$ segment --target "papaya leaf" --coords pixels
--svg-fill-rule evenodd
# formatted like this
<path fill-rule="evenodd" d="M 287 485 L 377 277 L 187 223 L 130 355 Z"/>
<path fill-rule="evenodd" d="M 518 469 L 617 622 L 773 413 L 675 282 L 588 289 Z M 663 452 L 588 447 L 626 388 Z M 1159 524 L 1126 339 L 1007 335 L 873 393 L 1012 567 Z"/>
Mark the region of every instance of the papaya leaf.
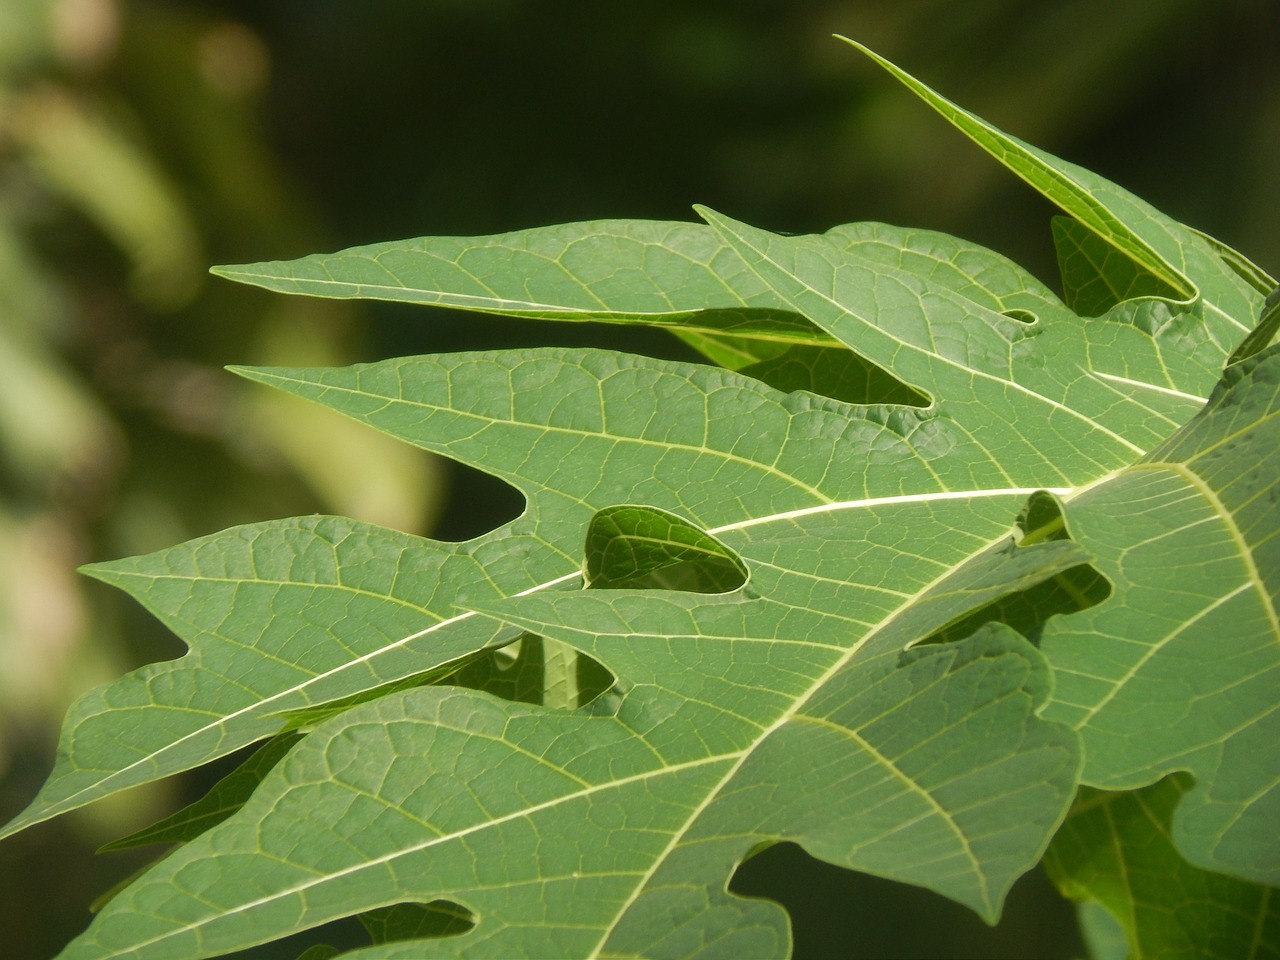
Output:
<path fill-rule="evenodd" d="M 299 739 L 297 734 L 282 734 L 266 742 L 233 771 L 217 783 L 199 800 L 148 827 L 104 845 L 99 852 L 103 852 L 156 843 L 182 843 L 191 839 L 225 819 L 241 807 L 271 768 L 283 758 Z"/>
<path fill-rule="evenodd" d="M 1280 909 L 1273 891 L 1231 876 L 1203 871 L 1188 864 L 1173 847 L 1170 824 L 1174 809 L 1191 785 L 1187 774 L 1176 774 L 1141 790 L 1119 793 L 1084 790 L 1045 856 L 1045 867 L 1059 888 L 1069 897 L 1104 908 L 1121 927 L 1131 957 L 1190 957 L 1223 960 L 1272 957 L 1280 953 Z"/>
<path fill-rule="evenodd" d="M 719 679 L 729 648 L 680 651 L 665 637 L 643 645 L 645 652 L 664 642 L 680 665 L 684 688 L 737 688 L 741 722 L 652 683 L 630 690 L 616 717 L 587 717 L 498 701 L 475 692 L 425 686 L 361 706 L 322 726 L 290 755 L 238 814 L 185 846 L 112 901 L 67 957 L 128 953 L 134 957 L 217 954 L 393 900 L 453 900 L 479 918 L 474 930 L 431 945 L 437 955 L 686 955 L 709 937 L 736 955 L 774 955 L 789 938 L 779 907 L 725 894 L 726 873 L 762 838 L 798 838 L 829 858 L 943 889 L 992 917 L 1010 882 L 1038 857 L 1073 785 L 1077 759 L 1071 739 L 1030 713 L 1045 694 L 1048 674 L 1026 642 L 995 624 L 970 643 L 929 646 L 898 667 L 895 656 L 833 670 L 840 658 L 809 653 L 810 675 L 831 672 L 820 696 L 775 727 L 757 725 L 789 698 L 745 684 L 751 676 L 793 669 L 801 659 L 758 656 Z M 378 946 L 370 956 L 422 956 L 422 940 Z"/>
<path fill-rule="evenodd" d="M 1045 714 L 1080 729 L 1086 748 L 1085 782 L 1112 790 L 1146 785 L 1173 771 L 1190 771 L 1196 782 L 1173 817 L 1172 835 L 1180 854 L 1197 866 L 1266 884 L 1280 884 L 1280 758 L 1270 746 L 1280 737 L 1275 695 L 1280 677 L 1280 555 L 1275 535 L 1280 449 L 1280 350 L 1275 347 L 1229 368 L 1206 408 L 1174 437 L 1113 478 L 1070 497 L 1065 510 L 1072 537 L 1089 548 L 1095 567 L 1115 588 L 1109 600 L 1046 624 L 1040 646 L 1055 667 L 1055 696 Z"/>
<path fill-rule="evenodd" d="M 252 525 L 88 571 L 130 592 L 188 643 L 189 653 L 91 692 L 69 712 L 52 778 L 8 832 L 283 732 L 303 735 L 231 815 L 194 836 L 111 900 L 65 956 L 200 957 L 247 948 L 343 917 L 362 916 L 376 945 L 352 956 L 752 956 L 785 954 L 791 937 L 782 908 L 728 893 L 731 871 L 761 847 L 787 840 L 832 863 L 933 889 L 995 922 L 1011 884 L 1042 857 L 1081 783 L 1132 789 L 1185 769 L 1197 782 L 1173 812 L 1171 837 L 1182 858 L 1264 883 L 1275 877 L 1273 729 L 1265 701 L 1276 675 L 1274 433 L 1277 366 L 1270 313 L 1251 335 L 1263 304 L 1262 271 L 1111 183 L 1000 132 L 869 53 L 954 125 L 1064 209 L 1058 240 L 1068 305 L 1005 256 L 933 232 L 854 223 L 814 236 L 778 236 L 699 207 L 704 225 L 602 220 L 482 238 L 438 238 L 374 245 L 291 262 L 220 268 L 222 276 L 293 294 L 386 299 L 548 320 L 668 326 L 729 370 L 593 350 L 537 349 L 406 358 L 337 369 L 235 368 L 236 372 L 498 477 L 526 498 L 522 516 L 468 543 L 446 544 L 327 516 Z"/>
<path fill-rule="evenodd" d="M 1173 220 L 1130 193 L 1090 171 L 1053 156 L 1002 131 L 945 98 L 892 63 L 853 40 L 841 37 L 891 74 L 969 138 L 1065 212 L 1133 262 L 1136 268 L 1162 284 L 1190 306 L 1202 307 L 1204 325 L 1209 335 L 1223 345 L 1237 340 L 1256 311 L 1259 277 L 1266 274 L 1229 248 Z"/>
<path fill-rule="evenodd" d="M 435 943 L 444 952 L 537 953 L 685 955 L 709 940 L 750 954 L 776 952 L 788 939 L 778 909 L 722 894 L 706 900 L 737 862 L 761 844 L 790 838 L 835 863 L 931 887 L 994 919 L 1007 887 L 1038 858 L 1073 792 L 1079 761 L 1069 737 L 1036 717 L 1051 692 L 1038 653 L 1006 626 L 991 622 L 964 640 L 903 650 L 972 612 L 1073 569 L 1087 558 L 1073 539 L 1039 535 L 1021 546 L 1008 521 L 1023 493 L 967 491 L 818 504 L 710 525 L 740 509 L 722 491 L 752 487 L 757 495 L 790 464 L 784 452 L 748 484 L 729 482 L 696 495 L 687 461 L 669 464 L 684 476 L 681 524 L 649 509 L 605 509 L 578 569 L 664 569 L 693 547 L 749 572 L 735 592 L 601 588 L 528 590 L 470 608 L 479 616 L 570 645 L 606 665 L 623 689 L 612 714 L 581 715 L 494 701 L 479 693 L 424 686 L 357 707 L 318 726 L 234 817 L 188 844 L 111 903 L 71 956 L 99 956 L 126 945 L 137 956 L 179 954 L 197 930 L 201 952 L 231 950 L 389 902 L 449 900 L 480 919 L 471 931 Z M 532 375 L 533 356 L 470 355 L 440 376 L 441 357 L 327 371 L 253 371 L 340 407 L 359 406 L 370 421 L 414 439 L 467 427 L 450 445 L 495 444 L 496 411 L 538 406 L 510 364 Z M 596 363 L 595 395 L 609 394 L 605 370 L 624 370 L 634 391 L 624 409 L 661 430 L 663 454 L 677 456 L 682 406 L 661 379 L 659 362 L 588 352 L 571 364 Z M 566 457 L 525 454 L 507 477 L 525 488 L 534 514 L 548 495 L 520 472 L 537 459 L 572 483 Z M 190 889 L 202 864 L 217 862 L 220 871 L 161 917 L 137 908 L 161 890 Z M 637 563 L 636 531 L 659 534 L 676 549 Z M 1079 498 L 1145 474 L 1141 464 L 1102 479 Z M 297 847 L 296 831 L 342 838 L 339 846 Z M 685 456 L 707 457 L 720 418 L 703 422 L 704 442 Z M 1021 522 L 1037 533 L 1046 524 L 1044 507 L 1026 506 Z M 689 370 L 680 384 L 701 373 L 724 390 L 735 374 Z M 467 418 L 431 397 L 472 398 Z M 406 941 L 381 954 L 411 956 L 422 944 Z M 724 478 L 733 461 L 721 454 L 708 474 Z M 541 849 L 572 851 L 556 869 Z M 548 901 L 571 903 L 553 919 L 544 915 Z M 585 443 L 590 432 L 579 422 L 567 442 Z M 567 353 L 550 351 L 536 359 L 570 364 Z M 625 461 L 643 459 L 644 445 L 632 443 Z M 1061 621 L 1109 608 L 1109 600 Z"/>

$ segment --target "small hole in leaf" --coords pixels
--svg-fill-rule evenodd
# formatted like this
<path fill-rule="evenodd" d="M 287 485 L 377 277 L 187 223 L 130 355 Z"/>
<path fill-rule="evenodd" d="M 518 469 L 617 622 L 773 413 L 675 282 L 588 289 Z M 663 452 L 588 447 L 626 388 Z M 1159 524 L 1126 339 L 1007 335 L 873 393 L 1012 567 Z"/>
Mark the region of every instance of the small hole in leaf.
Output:
<path fill-rule="evenodd" d="M 444 680 L 444 684 L 483 691 L 507 701 L 536 704 L 565 709 L 576 709 L 592 704 L 614 688 L 616 679 L 612 672 L 592 658 L 564 644 L 526 632 L 515 642 L 474 659 Z"/>
<path fill-rule="evenodd" d="M 748 576 L 745 564 L 734 552 L 708 533 L 674 514 L 650 506 L 628 505 L 607 508 L 598 512 L 590 524 L 585 548 L 587 582 L 590 589 L 659 589 L 714 594 L 731 592 L 745 585 Z"/>
<path fill-rule="evenodd" d="M 450 901 L 440 899 L 426 903 L 406 902 L 360 914 L 359 918 L 375 945 L 415 939 L 436 939 L 464 934 L 475 927 L 475 916 L 469 909 Z"/>
<path fill-rule="evenodd" d="M 1030 497 L 1017 519 L 1017 529 L 1019 533 L 1018 546 L 1027 546 L 1042 542 L 1070 540 L 1065 518 L 1060 503 L 1052 495 L 1042 492 L 1037 492 Z"/>
<path fill-rule="evenodd" d="M 1028 311 L 1016 309 L 1004 311 L 1002 315 L 1021 323 L 1030 325 L 1036 323 L 1038 319 L 1036 315 Z"/>

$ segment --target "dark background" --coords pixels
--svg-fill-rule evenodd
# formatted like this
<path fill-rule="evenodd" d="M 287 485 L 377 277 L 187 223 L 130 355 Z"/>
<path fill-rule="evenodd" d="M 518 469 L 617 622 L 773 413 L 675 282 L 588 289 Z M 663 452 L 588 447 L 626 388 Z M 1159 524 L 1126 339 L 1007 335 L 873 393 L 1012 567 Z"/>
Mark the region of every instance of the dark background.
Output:
<path fill-rule="evenodd" d="M 0 23 L 0 819 L 19 812 L 50 769 L 60 715 L 78 694 L 146 661 L 180 655 L 181 647 L 131 602 L 74 574 L 76 564 L 156 549 L 233 524 L 318 511 L 344 513 L 454 540 L 486 530 L 520 509 L 502 485 L 381 442 L 235 381 L 220 368 L 231 362 L 340 363 L 422 352 L 549 343 L 590 344 L 684 358 L 685 348 L 664 334 L 579 325 L 538 325 L 387 305 L 318 303 L 270 296 L 205 277 L 209 263 L 280 259 L 367 242 L 430 234 L 482 234 L 565 221 L 611 217 L 687 219 L 698 202 L 768 229 L 802 233 L 857 219 L 942 229 L 995 247 L 1055 284 L 1047 205 L 832 33 L 856 37 L 1000 127 L 1120 182 L 1168 213 L 1233 245 L 1273 272 L 1280 268 L 1276 158 L 1280 151 L 1280 19 L 1275 3 L 1240 0 L 878 0 L 653 0 L 648 5 L 520 0 L 1 0 Z M 800 956 L 1079 956 L 1070 911 L 1034 873 L 1020 883 L 995 931 L 940 898 L 835 870 L 783 845 L 748 863 L 734 888 L 789 901 Z M 93 856 L 95 847 L 200 794 L 208 774 L 144 788 L 26 832 L 0 846 L 0 937 L 7 958 L 49 957 L 88 921 L 87 904 L 146 860 L 147 853 Z"/>

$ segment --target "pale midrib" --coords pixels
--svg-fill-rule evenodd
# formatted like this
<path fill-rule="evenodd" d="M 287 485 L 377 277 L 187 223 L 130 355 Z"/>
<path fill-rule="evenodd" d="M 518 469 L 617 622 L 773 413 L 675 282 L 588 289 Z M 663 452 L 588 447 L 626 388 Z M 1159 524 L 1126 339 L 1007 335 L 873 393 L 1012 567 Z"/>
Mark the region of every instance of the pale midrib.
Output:
<path fill-rule="evenodd" d="M 1221 318 L 1225 320 L 1242 332 L 1248 333 L 1252 328 L 1248 325 L 1242 322 L 1211 301 L 1201 299 L 1203 305 Z"/>
<path fill-rule="evenodd" d="M 1251 588 L 1251 584 L 1246 582 L 1208 604 L 1200 610 L 1192 617 L 1178 624 L 1176 628 L 1148 646 L 1142 655 L 1121 676 L 1114 678 L 1102 677 L 1111 687 L 1107 694 L 1095 704 L 1088 708 L 1078 722 L 1073 722 L 1072 726 L 1078 730 L 1086 726 L 1113 700 L 1117 697 L 1149 661 L 1160 653 L 1168 643 L 1173 641 L 1220 607 Z"/>
<path fill-rule="evenodd" d="M 1042 491 L 1064 496 L 1076 488 L 1054 488 L 1037 486 L 958 491 L 941 491 L 925 494 L 903 495 L 837 502 L 792 510 L 759 518 L 753 518 L 713 528 L 708 528 L 707 532 L 714 535 L 729 531 L 735 531 L 763 524 L 777 522 L 815 514 L 830 512 L 834 510 L 911 503 L 919 503 L 963 499 L 980 499 L 998 496 L 1027 495 Z"/>
<path fill-rule="evenodd" d="M 1089 371 L 1089 375 L 1099 379 L 1122 384 L 1163 394 L 1203 404 L 1207 402 L 1208 398 L 1184 392 L 1179 390 L 1129 378 L 1097 371 Z"/>
<path fill-rule="evenodd" d="M 266 587 L 279 587 L 286 588 L 303 587 L 314 590 L 330 591 L 392 603 L 409 611 L 429 617 L 438 618 L 438 614 L 426 608 L 399 597 L 361 587 L 340 583 L 306 582 L 247 576 L 243 577 L 209 576 L 198 574 L 150 573 L 129 572 L 112 574 L 115 579 L 124 580 L 165 581 L 208 584 L 243 585 L 249 584 Z"/>
<path fill-rule="evenodd" d="M 818 489 L 768 464 L 724 451 L 690 444 L 615 435 L 607 433 L 511 420 L 499 420 L 493 417 L 459 410 L 454 408 L 399 398 L 391 401 L 411 408 L 438 413 L 444 412 L 463 420 L 477 421 L 489 425 L 501 425 L 516 429 L 534 430 L 540 435 L 552 434 L 611 441 L 619 445 L 628 445 L 692 453 L 746 466 L 779 478 L 819 500 L 830 505 L 833 501 Z M 338 387 L 320 384 L 325 390 L 389 403 L 387 397 L 348 387 Z M 283 382 L 313 385 L 310 381 L 299 381 L 274 375 L 272 378 Z M 373 426 L 377 427 L 371 420 L 363 420 Z"/>
<path fill-rule="evenodd" d="M 1230 534 L 1245 568 L 1249 584 L 1257 595 L 1267 615 L 1273 636 L 1280 642 L 1280 618 L 1273 600 L 1267 589 L 1247 539 L 1235 521 L 1235 517 L 1220 499 L 1216 491 L 1188 466 L 1180 465 L 1170 465 L 1169 469 L 1182 475 L 1204 498 L 1210 505 Z"/>

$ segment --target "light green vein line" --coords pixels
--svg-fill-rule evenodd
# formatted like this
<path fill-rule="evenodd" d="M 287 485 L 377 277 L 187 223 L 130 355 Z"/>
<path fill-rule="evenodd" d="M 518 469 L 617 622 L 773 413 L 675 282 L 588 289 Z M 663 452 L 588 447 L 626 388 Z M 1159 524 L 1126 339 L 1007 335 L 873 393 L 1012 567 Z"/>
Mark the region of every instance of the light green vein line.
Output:
<path fill-rule="evenodd" d="M 760 310 L 790 312 L 779 306 L 754 305 L 744 300 L 731 304 L 709 306 L 704 308 L 660 311 L 619 310 L 605 307 L 594 309 L 518 300 L 495 296 L 449 293 L 412 287 L 310 278 L 306 279 L 275 275 L 219 271 L 219 276 L 244 282 L 271 281 L 297 287 L 300 294 L 306 286 L 349 288 L 352 292 L 346 299 L 366 299 L 415 303 L 426 306 L 456 306 L 461 309 L 481 310 L 491 313 L 531 313 L 555 317 L 610 318 L 677 327 L 682 330 L 718 336 L 729 336 L 756 341 L 819 346 L 847 350 L 843 343 L 822 331 L 788 334 L 775 330 L 766 333 L 749 329 L 728 330 L 710 325 L 690 323 L 686 319 L 705 312 Z M 404 294 L 418 295 L 412 300 L 405 300 Z"/>
<path fill-rule="evenodd" d="M 1257 566 L 1252 549 L 1236 522 L 1234 516 L 1219 499 L 1216 492 L 1200 477 L 1188 469 L 1184 468 L 1180 471 L 1192 483 L 1221 519 L 1236 546 L 1247 573 L 1248 585 L 1257 595 L 1267 615 L 1273 637 L 1280 641 L 1280 621 L 1273 599 Z"/>
<path fill-rule="evenodd" d="M 793 476 L 761 462 L 726 452 L 687 444 L 654 441 L 639 437 L 617 436 L 601 432 L 567 428 L 551 425 L 508 420 L 461 411 L 451 407 L 434 405 L 401 398 L 389 401 L 387 397 L 352 388 L 323 385 L 324 389 L 346 396 L 353 396 L 401 404 L 407 407 L 432 412 L 445 412 L 461 420 L 472 420 L 486 425 L 507 426 L 517 429 L 536 430 L 539 435 L 554 434 L 611 441 L 620 446 L 631 445 L 699 454 L 714 459 L 741 464 L 778 477 L 820 500 L 830 503 L 830 498 L 817 489 Z M 271 374 L 270 379 L 287 383 L 298 383 L 313 387 L 312 382 Z"/>
<path fill-rule="evenodd" d="M 341 583 L 312 583 L 300 584 L 295 581 L 256 577 L 222 577 L 169 573 L 159 574 L 126 572 L 112 575 L 122 580 L 129 579 L 149 582 L 164 581 L 221 584 L 238 586 L 291 587 L 304 586 L 316 592 L 333 592 L 374 599 L 382 603 L 386 603 L 433 618 L 439 618 L 435 612 L 406 600 L 363 588 Z"/>
<path fill-rule="evenodd" d="M 1095 378 L 1153 391 L 1203 404 L 1207 402 L 1208 398 L 1196 395 L 1146 382 L 1097 371 L 1088 371 L 1089 375 Z"/>
<path fill-rule="evenodd" d="M 1249 953 L 1249 960 L 1262 955 L 1262 951 L 1267 946 L 1266 933 L 1266 921 L 1270 914 L 1270 901 L 1273 894 L 1273 888 L 1269 886 L 1261 886 L 1261 902 L 1258 906 L 1254 919 L 1254 925 Z"/>
<path fill-rule="evenodd" d="M 644 772 L 594 785 L 538 803 L 448 834 L 439 835 L 409 847 L 395 850 L 374 858 L 332 872 L 328 872 L 235 907 L 238 912 L 250 910 L 305 891 L 319 885 L 372 868 L 453 840 L 457 840 L 490 828 L 605 791 L 619 789 L 634 783 L 725 762 L 735 755 L 709 757 Z M 151 945 L 199 929 L 204 922 L 202 918 L 130 947 L 130 953 L 137 952 Z M 283 860 L 291 866 L 299 866 L 290 861 Z"/>
<path fill-rule="evenodd" d="M 973 559 L 1003 540 L 1003 536 L 983 544 L 977 548 L 965 559 L 941 572 L 937 577 L 906 598 L 873 629 L 838 658 L 801 693 L 797 695 L 792 706 L 781 713 L 775 722 L 763 730 L 755 740 L 738 752 L 736 761 L 716 785 L 707 792 L 706 798 L 693 809 L 683 825 L 674 832 L 668 845 L 639 879 L 633 893 L 621 907 L 591 952 L 592 956 L 599 955 L 628 907 L 633 904 L 660 867 L 700 816 L 720 794 L 741 768 L 756 747 L 798 715 L 805 705 L 876 636 L 894 622 L 895 618 L 949 576 L 955 568 Z M 965 843 L 965 851 L 974 872 L 980 874 L 980 867 L 972 851 Z M 947 818 L 953 830 L 960 833 L 959 827 Z M 984 905 L 989 906 L 986 889 L 983 890 Z"/>
<path fill-rule="evenodd" d="M 1235 544 L 1239 557 L 1247 572 L 1248 585 L 1254 589 L 1267 615 L 1273 636 L 1280 642 L 1280 618 L 1275 603 L 1257 566 L 1253 550 L 1237 523 L 1234 515 L 1220 499 L 1215 490 L 1190 468 L 1189 464 L 1169 463 L 1138 464 L 1132 470 L 1163 469 L 1182 477 L 1209 505 L 1220 520 Z M 1200 459 L 1216 447 L 1223 445 L 1239 434 L 1234 433 L 1213 446 L 1197 452 L 1191 460 Z"/>
<path fill-rule="evenodd" d="M 1019 392 L 1086 424 L 1109 437 L 1140 456 L 1147 452 L 1126 438 L 1063 403 L 1044 396 L 1016 381 L 1006 379 L 962 364 L 935 352 L 910 344 L 892 335 L 882 328 L 876 327 L 877 332 L 899 344 L 902 348 L 923 354 L 942 364 L 963 372 L 971 377 L 988 380 Z M 856 315 L 833 297 L 803 280 L 756 245 L 742 237 L 732 233 L 724 226 L 718 228 L 779 271 L 795 280 L 803 288 L 845 314 Z M 707 209 L 704 214 L 714 227 L 720 217 Z M 764 284 L 773 287 L 759 271 L 752 269 Z M 860 322 L 866 323 L 864 318 L 859 317 Z"/>
<path fill-rule="evenodd" d="M 951 828 L 953 835 L 963 848 L 969 861 L 976 867 L 977 859 L 972 850 L 969 841 L 943 807 L 929 791 L 920 789 L 894 762 L 879 751 L 870 743 L 858 735 L 857 731 L 832 722 L 826 719 L 804 714 L 797 714 L 791 719 L 803 723 L 807 723 L 827 729 L 858 744 L 895 778 L 907 788 L 923 796 L 928 806 Z"/>
<path fill-rule="evenodd" d="M 835 502 L 803 508 L 763 517 L 741 521 L 706 530 L 710 535 L 771 523 L 794 519 L 799 517 L 842 510 L 895 504 L 918 503 L 951 500 L 965 500 L 1004 496 L 1027 496 L 1042 491 L 1063 495 L 1071 493 L 1074 488 L 1022 487 L 961 491 L 942 491 L 924 494 L 904 495 Z"/>
<path fill-rule="evenodd" d="M 1217 599 L 1190 618 L 1178 624 L 1177 628 L 1150 645 L 1138 659 L 1118 678 L 1104 678 L 1113 685 L 1106 695 L 1094 705 L 1084 709 L 1084 716 L 1073 724 L 1078 730 L 1090 723 L 1097 714 L 1122 691 L 1128 682 L 1154 657 L 1169 643 L 1181 635 L 1215 610 L 1240 594 L 1252 589 L 1253 585 L 1246 581 L 1229 593 Z"/>
<path fill-rule="evenodd" d="M 1127 858 L 1121 840 L 1121 832 L 1115 818 L 1113 804 L 1107 801 L 1102 808 L 1102 812 L 1107 822 L 1113 857 L 1124 887 L 1124 896 L 1122 900 L 1122 907 L 1127 915 L 1127 928 L 1134 931 L 1135 941 L 1139 930 L 1136 913 L 1139 900 L 1135 895 Z M 1139 948 L 1139 957 L 1142 953 L 1141 944 L 1136 944 Z"/>

